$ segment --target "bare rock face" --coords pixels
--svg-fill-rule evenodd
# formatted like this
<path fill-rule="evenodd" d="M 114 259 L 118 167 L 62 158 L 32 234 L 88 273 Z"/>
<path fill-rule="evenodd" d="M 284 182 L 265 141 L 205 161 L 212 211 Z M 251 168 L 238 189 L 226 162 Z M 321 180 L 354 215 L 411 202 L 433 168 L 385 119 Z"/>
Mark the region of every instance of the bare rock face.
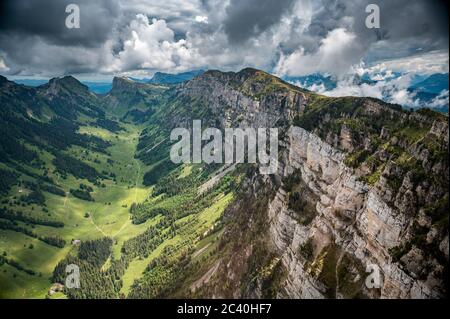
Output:
<path fill-rule="evenodd" d="M 439 121 L 434 121 L 431 129 L 430 132 L 431 133 L 438 137 L 442 137 L 448 144 L 449 138 L 449 128 L 448 123 L 444 123 Z"/>
<path fill-rule="evenodd" d="M 263 258 L 256 254 L 256 242 L 263 246 L 267 264 L 280 263 L 283 275 L 278 277 L 276 298 L 439 298 L 446 295 L 445 278 L 448 264 L 448 230 L 441 226 L 446 223 L 444 211 L 448 204 L 448 184 L 443 186 L 442 180 L 448 177 L 448 157 L 441 155 L 448 150 L 448 122 L 425 113 L 403 111 L 398 107 L 373 99 L 347 98 L 331 99 L 315 95 L 285 83 L 260 71 L 244 70 L 238 73 L 225 73 L 210 71 L 178 88 L 180 94 L 194 101 L 201 101 L 220 123 L 212 123 L 221 127 L 282 127 L 278 174 L 263 179 L 262 183 L 273 191 L 266 206 L 253 210 L 243 209 L 236 205 L 229 219 L 239 220 L 240 224 L 232 224 L 230 232 L 235 249 L 230 260 L 226 264 L 226 276 L 218 268 L 217 275 L 226 287 L 235 287 L 231 293 L 215 287 L 213 296 L 252 297 L 264 296 L 262 279 L 258 277 L 268 265 L 255 266 Z M 247 200 L 256 201 L 262 198 L 251 178 L 245 184 L 253 189 L 253 194 Z M 172 119 L 178 123 L 188 123 L 190 114 L 176 115 Z M 266 228 L 252 229 L 255 219 L 262 219 Z M 258 239 L 243 239 L 250 231 L 256 231 Z M 249 275 L 246 267 L 250 264 L 257 267 Z M 251 217 L 243 221 L 241 217 L 251 211 Z M 249 254 L 238 254 L 242 246 Z"/>
<path fill-rule="evenodd" d="M 308 95 L 300 89 L 293 90 L 280 80 L 261 71 L 247 69 L 237 73 L 225 73 L 213 71 L 209 71 L 198 77 L 193 81 L 189 81 L 179 88 L 179 92 L 185 96 L 195 99 L 200 99 L 205 106 L 214 114 L 213 118 L 220 120 L 220 127 L 275 127 L 277 122 L 291 120 L 294 115 L 303 111 L 308 101 Z M 268 91 L 267 87 L 271 85 L 272 80 L 279 90 Z"/>
<path fill-rule="evenodd" d="M 288 274 L 281 297 L 298 298 L 315 298 L 330 297 L 330 288 L 336 291 L 331 297 L 349 297 L 350 292 L 345 289 L 344 285 L 335 282 L 333 287 L 326 286 L 321 277 L 312 271 L 316 264 L 320 264 L 321 252 L 331 245 L 343 255 L 361 265 L 362 272 L 357 274 L 365 279 L 369 274 L 364 271 L 370 265 L 375 265 L 380 271 L 382 282 L 378 288 L 370 289 L 363 283 L 353 288 L 365 296 L 387 298 L 436 298 L 441 296 L 442 291 L 441 282 L 435 278 L 433 272 L 424 273 L 424 266 L 433 268 L 421 249 L 413 246 L 398 262 L 394 262 L 390 253 L 391 249 L 405 244 L 408 240 L 408 225 L 414 222 L 413 218 L 409 217 L 396 208 L 385 202 L 378 189 L 358 180 L 353 171 L 344 164 L 345 155 L 313 134 L 299 127 L 292 127 L 289 132 L 290 150 L 288 163 L 283 173 L 287 176 L 296 171 L 300 171 L 301 181 L 320 199 L 316 204 L 316 215 L 309 225 L 298 224 L 288 206 L 289 196 L 282 186 L 277 192 L 275 197 L 270 203 L 268 211 L 270 222 L 270 235 L 274 245 L 281 255 Z M 302 247 L 308 242 L 312 243 L 314 252 L 308 261 L 301 254 Z M 428 235 L 430 241 L 434 241 L 439 235 L 437 231 L 431 231 Z M 338 272 L 343 262 L 338 259 L 335 263 L 332 272 Z M 441 247 L 448 253 L 448 236 L 441 242 Z M 439 265 L 435 265 L 434 270 L 439 273 Z"/>

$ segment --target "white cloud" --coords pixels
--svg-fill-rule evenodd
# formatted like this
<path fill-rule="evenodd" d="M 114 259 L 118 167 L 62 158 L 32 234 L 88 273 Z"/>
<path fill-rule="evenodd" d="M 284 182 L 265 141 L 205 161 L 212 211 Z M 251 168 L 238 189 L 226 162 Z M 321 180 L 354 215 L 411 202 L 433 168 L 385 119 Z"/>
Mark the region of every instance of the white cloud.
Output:
<path fill-rule="evenodd" d="M 319 93 L 323 93 L 327 91 L 325 86 L 323 83 L 317 84 L 318 83 L 313 83 L 310 85 L 305 85 L 305 82 L 296 81 L 292 83 L 297 86 L 306 88 L 311 91 Z"/>
<path fill-rule="evenodd" d="M 114 16 L 108 23 L 108 36 L 87 46 L 74 41 L 64 45 L 42 35 L 30 33 L 28 37 L 20 34 L 9 36 L 0 33 L 0 43 L 5 54 L 3 64 L 9 68 L 8 74 L 60 75 L 64 73 L 82 74 L 86 73 L 101 74 L 127 73 L 148 76 L 156 71 L 175 72 L 198 68 L 236 71 L 244 67 L 254 67 L 281 75 L 305 75 L 318 72 L 336 75 L 340 78 L 357 71 L 361 61 L 365 58 L 375 61 L 386 57 L 409 56 L 418 47 L 411 44 L 411 38 L 389 33 L 380 42 L 375 33 L 364 26 L 364 1 L 350 2 L 346 0 L 326 1 L 296 0 L 294 6 L 282 14 L 265 28 L 251 32 L 252 36 L 242 42 L 233 43 L 225 31 L 225 23 L 234 11 L 228 9 L 241 2 L 228 0 L 166 0 L 162 1 L 130 0 L 103 0 L 108 3 L 114 3 Z M 361 69 L 365 72 L 371 71 L 371 77 L 379 82 L 395 77 L 394 70 L 434 73 L 448 71 L 448 49 L 443 52 L 433 52 L 408 58 L 389 60 Z M 415 36 L 410 24 L 403 23 L 394 18 L 395 26 L 404 26 L 404 31 Z M 422 37 L 417 40 L 424 51 L 436 49 Z M 240 19 L 235 21 L 237 30 L 243 25 L 260 25 Z M 268 8 L 256 20 L 274 17 Z M 358 88 L 375 94 L 370 88 Z M 391 20 L 386 17 L 385 24 Z M 95 21 L 96 14 L 91 19 Z"/>
<path fill-rule="evenodd" d="M 115 57 L 113 64 L 109 67 L 110 71 L 117 71 L 121 72 L 141 69 L 150 70 L 180 71 L 187 70 L 197 66 L 202 59 L 189 41 L 185 39 L 175 40 L 175 34 L 173 30 L 169 28 L 165 20 L 154 19 L 150 22 L 146 15 L 138 14 L 134 20 L 133 19 L 121 37 L 124 38 L 123 49 Z"/>
<path fill-rule="evenodd" d="M 199 23 L 203 23 L 208 24 L 208 17 L 206 16 L 202 16 L 198 15 L 195 17 L 195 21 Z"/>
<path fill-rule="evenodd" d="M 148 16 L 157 17 L 167 20 L 168 19 L 182 18 L 183 15 L 189 15 L 191 16 L 202 15 L 201 0 L 192 0 L 188 1 L 184 0 L 164 0 L 164 2 L 153 1 L 133 0 L 119 0 L 120 4 L 123 10 L 127 12 L 133 12 L 131 13 L 139 12 Z"/>
<path fill-rule="evenodd" d="M 336 88 L 330 91 L 322 92 L 324 95 L 336 97 L 341 96 L 349 96 L 372 97 L 384 100 L 388 102 L 403 105 L 414 105 L 414 95 L 407 90 L 411 81 L 411 76 L 407 75 L 405 76 L 401 76 L 395 79 L 382 80 L 372 84 L 358 82 L 354 77 L 350 76 L 345 77 L 343 80 L 338 81 Z"/>
<path fill-rule="evenodd" d="M 290 55 L 282 55 L 274 71 L 280 75 L 300 76 L 317 72 L 328 73 L 333 73 L 337 75 L 343 75 L 347 73 L 353 65 L 359 63 L 364 49 L 359 44 L 356 35 L 349 31 L 343 28 L 338 28 L 329 32 L 326 37 L 322 40 L 319 48 L 317 52 L 311 54 L 305 53 L 305 49 L 301 47 Z"/>
<path fill-rule="evenodd" d="M 0 72 L 7 72 L 9 69 L 5 64 L 4 60 L 0 57 Z"/>
<path fill-rule="evenodd" d="M 427 52 L 427 53 L 410 56 L 403 58 L 382 61 L 377 63 L 368 69 L 368 72 L 374 72 L 388 70 L 405 73 L 427 74 L 440 73 L 449 73 L 449 59 L 448 52 L 438 51 Z"/>
<path fill-rule="evenodd" d="M 396 77 L 386 76 L 381 80 L 371 83 L 366 83 L 360 80 L 360 74 L 368 74 L 369 70 L 360 65 L 356 74 L 343 76 L 338 80 L 335 89 L 327 90 L 323 84 L 318 85 L 314 83 L 308 86 L 303 85 L 298 82 L 293 84 L 301 86 L 307 89 L 321 94 L 326 96 L 335 97 L 348 96 L 371 97 L 377 98 L 387 102 L 413 108 L 424 107 L 435 108 L 449 106 L 449 90 L 444 90 L 438 96 L 431 101 L 424 101 L 419 98 L 414 91 L 407 90 L 410 88 L 414 75 L 413 73 L 403 74 Z M 384 70 L 386 74 L 392 75 L 392 71 Z M 375 78 L 379 75 L 375 73 Z"/>
<path fill-rule="evenodd" d="M 436 98 L 432 100 L 432 101 L 428 106 L 432 108 L 435 108 L 447 106 L 449 105 L 449 90 L 443 90 Z"/>

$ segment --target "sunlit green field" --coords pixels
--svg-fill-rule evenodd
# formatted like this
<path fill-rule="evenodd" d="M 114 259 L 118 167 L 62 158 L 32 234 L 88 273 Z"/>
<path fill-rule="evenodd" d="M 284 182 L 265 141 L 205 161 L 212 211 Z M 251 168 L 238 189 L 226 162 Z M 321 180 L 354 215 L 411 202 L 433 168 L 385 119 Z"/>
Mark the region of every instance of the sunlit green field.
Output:
<path fill-rule="evenodd" d="M 46 203 L 53 219 L 64 222 L 65 226 L 62 228 L 34 225 L 32 230 L 39 235 L 52 236 L 57 235 L 65 239 L 68 244 L 62 249 L 48 245 L 39 240 L 14 231 L 0 230 L 0 253 L 6 252 L 6 256 L 15 260 L 24 266 L 39 273 L 39 276 L 31 276 L 8 265 L 0 266 L 0 298 L 40 298 L 45 296 L 51 285 L 49 279 L 55 266 L 72 248 L 70 242 L 74 239 L 87 240 L 107 236 L 117 239 L 118 243 L 115 247 L 115 252 L 119 253 L 121 243 L 145 230 L 148 223 L 137 225 L 132 224 L 129 217 L 129 208 L 132 203 L 143 201 L 150 193 L 151 188 L 144 188 L 141 184 L 142 178 L 141 163 L 133 158 L 140 130 L 137 126 L 126 125 L 127 133 L 118 136 L 106 130 L 92 127 L 81 127 L 80 133 L 92 134 L 114 143 L 108 150 L 115 162 L 112 166 L 106 162 L 105 155 L 91 152 L 92 157 L 96 156 L 100 159 L 101 165 L 91 161 L 86 162 L 100 171 L 104 170 L 114 172 L 117 176 L 117 184 L 108 180 L 105 188 L 94 187 L 93 196 L 96 202 L 89 202 L 74 197 L 67 191 L 72 188 L 77 188 L 80 183 L 89 184 L 86 180 L 76 180 L 71 174 L 65 180 L 56 175 L 51 177 L 67 192 L 65 197 L 46 193 Z M 44 153 L 41 159 L 45 161 L 47 167 L 52 167 L 51 157 L 48 153 Z M 81 151 L 73 146 L 68 153 L 79 157 Z M 35 207 L 33 214 L 44 214 Z M 31 212 L 29 207 L 21 207 L 20 210 Z M 90 217 L 86 218 L 85 213 L 89 213 Z M 31 243 L 33 248 L 28 248 Z"/>
<path fill-rule="evenodd" d="M 10 230 L 0 230 L 0 254 L 12 259 L 28 269 L 35 271 L 37 275 L 30 275 L 7 264 L 0 266 L 0 298 L 44 298 L 61 299 L 66 297 L 60 292 L 48 297 L 47 293 L 52 285 L 51 279 L 53 271 L 58 262 L 77 249 L 71 243 L 74 239 L 83 241 L 105 237 L 113 238 L 112 257 L 118 260 L 121 255 L 121 248 L 124 242 L 143 233 L 147 228 L 159 222 L 162 217 L 156 216 L 138 225 L 131 223 L 130 208 L 133 203 L 159 201 L 160 197 L 151 197 L 152 187 L 142 186 L 142 175 L 150 168 L 134 158 L 141 128 L 135 125 L 123 124 L 127 131 L 116 134 L 104 129 L 83 125 L 78 132 L 96 136 L 113 144 L 107 149 L 111 156 L 93 151 L 86 152 L 83 148 L 73 146 L 66 151 L 70 155 L 82 160 L 99 171 L 113 172 L 116 176 L 115 180 L 104 180 L 105 187 L 97 187 L 85 180 L 80 180 L 69 174 L 64 179 L 55 172 L 51 154 L 41 150 L 39 155 L 49 169 L 48 175 L 67 193 L 64 197 L 44 192 L 49 213 L 44 212 L 41 207 L 34 205 L 14 208 L 32 216 L 51 216 L 52 220 L 63 221 L 64 227 L 60 228 L 38 225 L 31 225 L 21 222 L 17 223 L 41 236 L 59 236 L 67 242 L 63 249 L 51 246 L 38 239 Z M 186 216 L 176 222 L 181 224 L 188 221 L 188 226 L 183 226 L 175 237 L 168 238 L 145 258 L 136 258 L 131 261 L 122 278 L 123 285 L 120 292 L 127 296 L 133 283 L 141 277 L 148 264 L 168 246 L 184 246 L 188 240 L 195 245 L 197 251 L 194 255 L 196 259 L 210 250 L 213 235 L 198 242 L 198 237 L 211 229 L 233 197 L 231 193 L 218 195 L 213 204 L 195 216 Z M 94 190 L 91 194 L 95 201 L 87 201 L 77 198 L 70 194 L 69 190 L 78 188 L 80 183 L 92 186 Z M 179 178 L 188 176 L 192 170 L 192 166 L 184 166 L 181 171 Z M 10 196 L 20 196 L 25 191 L 15 186 Z M 107 269 L 110 265 L 110 256 L 101 269 Z"/>

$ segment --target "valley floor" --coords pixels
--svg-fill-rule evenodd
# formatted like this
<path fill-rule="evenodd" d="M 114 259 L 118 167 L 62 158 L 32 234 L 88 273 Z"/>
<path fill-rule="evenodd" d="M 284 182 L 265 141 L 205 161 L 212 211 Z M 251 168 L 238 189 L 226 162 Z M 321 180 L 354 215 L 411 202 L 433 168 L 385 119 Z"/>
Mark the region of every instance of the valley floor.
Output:
<path fill-rule="evenodd" d="M 72 146 L 67 153 L 87 163 L 98 170 L 115 174 L 114 180 L 105 180 L 103 187 L 94 186 L 91 194 L 95 201 L 86 201 L 73 196 L 69 190 L 78 188 L 80 183 L 89 184 L 88 180 L 80 180 L 71 175 L 63 178 L 57 173 L 52 163 L 52 157 L 49 153 L 41 152 L 41 157 L 49 171 L 48 176 L 52 178 L 60 188 L 66 192 L 65 197 L 44 192 L 46 207 L 52 219 L 65 223 L 64 227 L 58 228 L 17 221 L 18 225 L 33 232 L 39 236 L 56 236 L 66 240 L 66 245 L 62 248 L 55 247 L 21 232 L 10 230 L 0 229 L 0 254 L 18 263 L 21 267 L 34 271 L 34 275 L 5 263 L 0 266 L 0 298 L 65 298 L 65 294 L 57 293 L 49 296 L 48 292 L 52 285 L 51 278 L 56 265 L 68 255 L 73 255 L 78 248 L 72 244 L 73 240 L 85 241 L 106 237 L 113 239 L 112 254 L 101 268 L 106 271 L 111 264 L 111 258 L 118 260 L 121 256 L 121 248 L 126 241 L 141 234 L 161 220 L 161 216 L 155 216 L 139 224 L 133 224 L 130 215 L 130 208 L 133 204 L 156 200 L 151 197 L 152 187 L 142 185 L 143 174 L 150 168 L 135 158 L 136 149 L 142 127 L 130 124 L 122 124 L 127 131 L 116 134 L 104 129 L 83 125 L 78 132 L 97 136 L 112 144 L 108 149 L 110 157 L 104 154 L 85 150 Z M 192 239 L 191 245 L 197 245 L 198 235 L 212 227 L 232 198 L 231 194 L 219 194 L 214 205 L 204 210 L 196 216 L 198 223 L 186 222 L 194 227 L 181 227 L 180 233 L 165 240 L 145 258 L 140 257 L 132 259 L 121 279 L 123 283 L 120 293 L 126 296 L 134 282 L 142 276 L 148 264 L 162 253 L 165 247 L 180 244 L 188 238 Z M 12 208 L 34 216 L 46 216 L 45 212 L 37 204 L 21 207 L 17 205 Z M 14 186 L 9 196 L 13 202 L 26 191 L 19 186 Z M 205 253 L 211 244 L 200 241 L 199 250 L 195 257 Z M 178 222 L 182 223 L 190 220 L 193 216 L 187 216 Z M 190 169 L 185 168 L 182 174 L 189 174 Z"/>

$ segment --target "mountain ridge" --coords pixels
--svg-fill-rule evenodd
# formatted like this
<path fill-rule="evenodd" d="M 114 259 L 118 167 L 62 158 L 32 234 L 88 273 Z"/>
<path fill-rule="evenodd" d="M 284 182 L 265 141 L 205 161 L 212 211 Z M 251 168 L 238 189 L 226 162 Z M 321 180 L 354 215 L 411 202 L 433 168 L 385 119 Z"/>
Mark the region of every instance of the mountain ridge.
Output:
<path fill-rule="evenodd" d="M 31 88 L 0 79 L 1 126 L 0 143 L 0 172 L 4 178 L 1 191 L 5 195 L 0 206 L 0 232 L 8 232 L 7 258 L 0 261 L 8 271 L 0 275 L 10 285 L 16 285 L 10 271 L 22 278 L 25 270 L 44 272 L 44 276 L 33 278 L 44 295 L 51 285 L 46 278 L 51 277 L 54 283 L 64 284 L 64 266 L 72 262 L 80 263 L 88 286 L 78 291 L 62 290 L 70 298 L 144 298 L 165 297 L 284 298 L 385 298 L 436 298 L 446 295 L 445 278 L 448 256 L 448 221 L 443 213 L 448 207 L 448 117 L 429 110 L 410 111 L 373 98 L 344 97 L 336 98 L 327 97 L 299 88 L 263 71 L 249 68 L 236 72 L 207 71 L 191 80 L 174 86 L 142 84 L 116 78 L 117 89 L 104 96 L 93 95 L 75 78 L 54 79 L 44 86 Z M 258 164 L 241 164 L 230 168 L 220 164 L 177 165 L 170 161 L 170 131 L 177 127 L 191 128 L 195 119 L 201 119 L 203 125 L 223 129 L 232 127 L 279 128 L 279 170 L 271 176 L 258 175 Z M 364 285 L 364 268 L 370 264 L 379 265 L 384 280 L 381 287 L 372 291 Z M 47 254 L 52 261 L 50 274 L 47 264 L 25 258 L 34 252 Z M 33 249 L 23 247 L 22 242 L 28 244 L 32 237 Z M 50 233 L 39 224 L 52 225 Z M 81 240 L 80 246 L 70 244 L 73 239 Z"/>

